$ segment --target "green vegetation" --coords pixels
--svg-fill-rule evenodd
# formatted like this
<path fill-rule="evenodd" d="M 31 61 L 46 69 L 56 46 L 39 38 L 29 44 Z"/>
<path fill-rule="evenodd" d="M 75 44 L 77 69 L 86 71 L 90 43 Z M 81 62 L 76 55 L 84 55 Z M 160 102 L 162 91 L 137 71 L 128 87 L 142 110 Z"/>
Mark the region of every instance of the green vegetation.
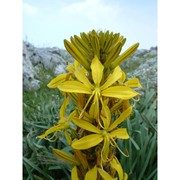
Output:
<path fill-rule="evenodd" d="M 54 72 L 46 71 L 43 67 L 38 73 L 41 83 L 41 88 L 33 92 L 23 92 L 23 180 L 38 180 L 42 179 L 53 180 L 69 180 L 73 177 L 79 178 L 77 172 L 83 170 L 82 176 L 92 174 L 95 168 L 97 174 L 97 166 L 99 175 L 103 174 L 103 167 L 110 170 L 111 165 L 113 170 L 118 165 L 117 160 L 121 163 L 123 169 L 128 175 L 128 179 L 133 180 L 157 180 L 157 110 L 156 77 L 156 68 L 153 69 L 153 81 L 149 77 L 148 73 L 146 77 L 138 68 L 139 78 L 142 82 L 143 87 L 140 91 L 141 97 L 134 96 L 130 97 L 130 104 L 120 104 L 116 104 L 118 108 L 111 109 L 113 113 L 109 115 L 110 113 L 103 114 L 107 110 L 100 92 L 109 97 L 117 98 L 113 95 L 109 96 L 105 90 L 99 91 L 103 85 L 100 86 L 103 70 L 104 67 L 107 74 L 108 73 L 110 62 L 103 55 L 95 51 L 98 48 L 90 49 L 94 51 L 102 58 L 94 57 L 90 52 L 90 56 L 78 56 L 82 62 L 87 71 L 84 72 L 85 69 L 77 68 L 77 61 L 74 66 L 69 65 L 69 74 L 65 74 L 66 78 L 74 78 L 74 75 L 94 90 L 84 91 L 92 94 L 91 97 L 95 96 L 96 107 L 92 105 L 91 109 L 89 103 L 91 101 L 82 99 L 90 96 L 73 96 L 72 94 L 72 81 L 64 82 L 65 86 L 58 86 L 61 90 L 70 94 L 73 100 L 68 99 L 69 105 L 66 98 L 62 98 L 68 94 L 62 93 L 57 89 L 49 89 L 47 85 L 51 79 L 55 77 Z M 110 121 L 110 118 L 116 118 L 116 110 L 120 108 L 120 105 L 122 105 L 121 110 L 131 105 L 133 108 L 130 118 L 125 121 L 123 120 L 122 127 L 128 131 L 128 139 L 123 136 L 126 141 L 121 140 L 124 138 L 116 139 L 119 134 L 115 134 L 119 124 L 115 123 L 109 127 L 103 117 Z M 90 141 L 91 145 L 84 143 L 85 140 L 79 135 L 83 135 L 84 129 L 88 131 L 85 136 L 90 138 L 89 132 L 93 129 L 92 133 L 97 132 L 96 137 L 102 136 L 106 141 L 106 145 L 107 151 L 101 149 L 102 144 L 100 143 L 93 156 L 94 149 L 88 150 L 98 144 Z M 138 56 L 139 61 L 135 61 L 130 58 L 123 64 L 122 69 L 129 73 L 127 78 L 136 77 L 132 72 L 152 57 Z M 99 122 L 99 112 L 102 107 L 102 117 L 101 117 L 106 128 L 96 127 L 88 122 L 81 120 L 81 116 L 89 107 L 91 111 L 91 116 Z M 65 131 L 56 131 L 55 128 L 59 127 L 59 118 L 66 128 L 65 120 L 67 119 L 69 127 L 71 124 L 71 129 L 65 128 Z M 110 65 L 113 70 L 115 67 L 126 58 L 126 52 Z M 76 124 L 81 129 L 76 129 L 72 131 L 78 140 L 72 142 L 67 134 L 71 132 Z M 78 87 L 83 87 L 82 83 L 74 81 L 74 87 L 73 92 L 79 93 Z M 72 118 L 75 114 L 74 108 L 78 106 L 80 110 L 84 108 L 77 118 Z M 52 128 L 56 135 L 52 137 L 42 134 L 47 130 L 52 132 Z M 54 88 L 54 82 L 60 81 L 63 76 L 58 77 L 49 84 Z M 117 80 L 115 74 L 120 71 L 116 67 L 116 73 L 106 77 Z M 107 172 L 114 177 L 116 176 L 116 171 Z M 72 114 L 71 118 L 74 122 L 69 122 L 68 118 L 68 114 Z M 66 41 L 66 47 L 71 52 L 70 44 Z M 113 107 L 114 99 L 109 100 L 106 102 L 110 101 L 109 105 Z M 136 44 L 130 48 L 134 52 L 138 44 Z M 73 171 L 68 161 L 75 164 Z M 89 78 L 86 73 L 87 73 L 92 72 L 93 77 Z M 83 153 L 81 154 L 79 150 L 85 150 L 88 156 Z M 73 154 L 78 157 L 80 161 L 68 154 Z M 131 111 L 123 110 L 127 112 L 128 118 Z M 119 177 L 124 177 L 119 174 L 121 170 L 117 170 Z M 120 92 L 119 86 L 113 86 Z M 121 150 L 127 154 L 124 156 L 122 155 Z M 84 60 L 88 57 L 92 62 Z M 99 106 L 99 98 L 100 98 L 102 106 Z M 53 153 L 55 147 L 56 151 L 56 157 Z M 96 39 L 92 40 L 97 45 Z M 104 66 L 99 61 L 104 61 Z M 94 161 L 98 165 L 94 167 Z M 115 145 L 118 150 L 115 152 Z M 82 167 L 77 163 L 82 163 Z M 76 172 L 72 175 L 71 171 Z M 87 158 L 88 161 L 82 161 Z M 86 101 L 87 105 L 83 106 Z M 130 55 L 132 52 L 128 50 Z M 115 53 L 116 57 L 119 53 Z M 138 84 L 136 80 L 134 84 Z M 112 133 L 112 137 L 108 134 Z M 87 77 L 90 79 L 87 82 Z M 88 168 L 88 173 L 85 172 Z M 77 54 L 71 53 L 75 56 Z M 86 83 L 90 80 L 92 82 Z"/>
<path fill-rule="evenodd" d="M 46 87 L 47 83 L 47 80 L 37 92 L 24 92 L 23 95 L 23 179 L 26 180 L 40 179 L 55 180 L 61 179 L 63 180 L 70 179 L 70 167 L 64 162 L 56 158 L 52 153 L 52 147 L 56 147 L 68 153 L 71 149 L 70 147 L 63 137 L 57 142 L 51 142 L 44 140 L 38 139 L 35 137 L 42 133 L 58 122 L 59 115 L 58 112 L 63 100 L 60 92 L 56 89 L 50 89 Z M 121 154 L 117 152 L 120 161 L 125 170 L 129 175 L 129 180 L 153 180 L 157 179 L 157 115 L 156 104 L 157 102 L 156 89 L 145 88 L 143 91 L 140 101 L 135 104 L 134 112 L 130 119 L 123 123 L 128 129 L 129 134 L 131 138 L 122 145 L 119 140 L 117 144 L 125 150 L 124 145 L 129 153 L 129 158 L 124 158 Z M 72 107 L 69 105 L 68 111 L 71 112 Z"/>

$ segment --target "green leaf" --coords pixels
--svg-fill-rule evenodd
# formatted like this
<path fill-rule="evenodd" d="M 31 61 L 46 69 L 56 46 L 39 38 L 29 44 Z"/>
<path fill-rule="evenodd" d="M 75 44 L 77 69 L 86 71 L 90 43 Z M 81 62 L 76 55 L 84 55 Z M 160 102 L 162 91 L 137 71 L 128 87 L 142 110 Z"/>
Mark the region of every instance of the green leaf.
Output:
<path fill-rule="evenodd" d="M 28 164 L 28 165 L 34 169 L 36 169 L 38 172 L 46 177 L 47 177 L 51 180 L 53 180 L 53 178 L 47 174 L 36 165 L 31 161 L 25 157 L 23 157 L 23 161 Z"/>

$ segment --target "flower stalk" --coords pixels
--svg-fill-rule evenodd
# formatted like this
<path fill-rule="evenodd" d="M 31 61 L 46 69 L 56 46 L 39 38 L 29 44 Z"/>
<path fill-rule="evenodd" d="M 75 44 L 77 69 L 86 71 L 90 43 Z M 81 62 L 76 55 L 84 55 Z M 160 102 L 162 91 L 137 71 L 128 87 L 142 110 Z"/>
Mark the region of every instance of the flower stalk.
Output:
<path fill-rule="evenodd" d="M 50 136 L 55 137 L 59 136 L 57 132 L 64 133 L 66 139 L 72 149 L 73 154 L 69 154 L 55 148 L 53 152 L 59 158 L 72 165 L 71 178 L 74 180 L 90 180 L 113 179 L 126 180 L 128 177 L 116 156 L 116 149 L 123 155 L 128 157 L 128 154 L 123 152 L 117 144 L 117 139 L 124 140 L 130 139 L 129 137 L 127 129 L 122 127 L 122 123 L 131 115 L 133 108 L 131 105 L 131 99 L 139 96 L 140 94 L 132 88 L 142 88 L 138 78 L 134 78 L 126 80 L 126 73 L 121 69 L 120 64 L 137 50 L 139 43 L 136 43 L 126 50 L 124 53 L 120 54 L 122 47 L 125 43 L 126 39 L 118 33 L 113 33 L 108 31 L 104 32 L 103 31 L 97 32 L 93 30 L 88 33 L 80 33 L 80 37 L 76 35 L 70 38 L 70 41 L 64 39 L 64 44 L 67 50 L 74 59 L 74 64 L 69 64 L 66 69 L 68 73 L 61 74 L 52 80 L 48 85 L 49 88 L 57 88 L 64 94 L 64 101 L 60 109 L 59 117 L 60 119 L 57 125 L 52 127 L 37 138 L 51 140 Z M 70 99 L 74 102 L 76 106 L 74 110 L 70 114 L 66 114 L 67 105 L 70 103 Z M 54 139 L 59 141 L 59 138 Z"/>

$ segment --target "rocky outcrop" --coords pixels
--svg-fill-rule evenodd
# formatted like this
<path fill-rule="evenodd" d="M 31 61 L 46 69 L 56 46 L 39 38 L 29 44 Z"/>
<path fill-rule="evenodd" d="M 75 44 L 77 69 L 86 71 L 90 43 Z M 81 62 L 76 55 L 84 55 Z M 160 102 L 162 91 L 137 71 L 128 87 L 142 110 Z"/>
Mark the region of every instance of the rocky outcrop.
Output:
<path fill-rule="evenodd" d="M 72 62 L 73 60 L 72 58 L 66 50 L 63 50 L 56 47 L 50 48 L 38 48 L 27 42 L 23 42 L 23 90 L 27 91 L 31 91 L 38 90 L 42 84 L 48 82 L 53 78 L 59 74 L 65 72 L 65 67 L 67 66 L 68 62 Z M 149 86 L 153 87 L 153 88 L 157 86 L 157 47 L 153 47 L 148 50 L 144 49 L 137 50 L 132 56 L 122 63 L 122 69 L 127 73 L 127 77 L 131 78 L 134 77 L 138 77 L 144 87 L 148 85 Z"/>
<path fill-rule="evenodd" d="M 152 47 L 148 50 L 144 49 L 137 50 L 132 56 L 122 63 L 123 70 L 124 69 L 127 73 L 127 77 L 135 77 L 139 78 L 144 88 L 148 86 L 149 87 L 153 88 L 157 88 L 157 47 Z"/>
<path fill-rule="evenodd" d="M 27 91 L 31 91 L 39 89 L 41 85 L 41 81 L 45 80 L 46 79 L 51 79 L 51 77 L 47 73 L 45 78 L 43 73 L 44 71 L 49 72 L 53 72 L 54 76 L 64 72 L 66 67 L 67 63 L 72 61 L 72 59 L 68 52 L 64 50 L 62 50 L 56 47 L 50 48 L 38 48 L 27 42 L 23 42 L 23 90 Z"/>

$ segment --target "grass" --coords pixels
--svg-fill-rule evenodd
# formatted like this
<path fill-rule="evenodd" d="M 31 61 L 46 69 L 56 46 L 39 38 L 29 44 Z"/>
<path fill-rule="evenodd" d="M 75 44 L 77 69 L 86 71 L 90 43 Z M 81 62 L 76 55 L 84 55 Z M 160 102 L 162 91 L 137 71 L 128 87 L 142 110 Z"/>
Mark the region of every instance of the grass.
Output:
<path fill-rule="evenodd" d="M 119 141 L 119 146 L 125 150 L 127 149 L 129 153 L 129 158 L 125 158 L 120 156 L 120 161 L 126 171 L 129 175 L 129 179 L 134 180 L 157 180 L 157 108 L 156 110 L 157 105 L 156 92 L 152 89 L 145 91 L 144 96 L 136 105 L 134 112 L 130 119 L 127 120 L 123 125 L 127 127 L 130 136 L 130 140 L 123 143 Z"/>
<path fill-rule="evenodd" d="M 52 147 L 60 148 L 67 152 L 72 151 L 63 137 L 57 142 L 50 142 L 38 139 L 36 137 L 52 126 L 57 123 L 59 114 L 59 109 L 63 101 L 62 96 L 57 89 L 50 89 L 45 85 L 49 82 L 45 81 L 44 82 L 39 90 L 34 92 L 23 92 L 23 180 L 60 180 L 70 180 L 70 166 L 64 162 L 57 159 L 52 153 Z M 118 144 L 124 151 L 127 149 L 130 158 L 126 158 L 117 153 L 123 168 L 129 175 L 129 180 L 157 180 L 157 105 L 157 100 L 156 89 L 152 89 L 147 86 L 142 92 L 142 95 L 139 101 L 135 103 L 134 111 L 130 119 L 127 120 L 123 125 L 128 128 L 130 139 L 122 142 L 118 140 Z M 73 107 L 69 106 L 69 112 Z"/>

